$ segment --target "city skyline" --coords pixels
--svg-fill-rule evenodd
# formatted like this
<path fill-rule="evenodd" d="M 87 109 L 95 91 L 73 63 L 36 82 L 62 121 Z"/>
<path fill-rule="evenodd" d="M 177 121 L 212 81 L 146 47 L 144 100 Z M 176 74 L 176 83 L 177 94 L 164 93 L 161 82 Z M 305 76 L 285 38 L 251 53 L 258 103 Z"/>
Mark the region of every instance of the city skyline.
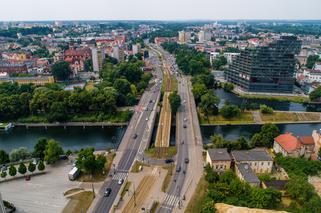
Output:
<path fill-rule="evenodd" d="M 282 1 L 272 0 L 263 3 L 255 0 L 243 0 L 241 1 L 233 0 L 226 2 L 215 0 L 201 0 L 197 2 L 179 0 L 175 1 L 165 0 L 151 3 L 147 0 L 114 2 L 99 0 L 93 0 L 88 3 L 79 4 L 79 1 L 73 0 L 67 1 L 57 0 L 53 3 L 45 3 L 39 0 L 32 0 L 25 2 L 21 2 L 17 0 L 2 2 L 0 17 L 0 21 L 36 21 L 59 20 L 155 20 L 231 20 L 254 19 L 263 20 L 261 19 L 282 20 L 321 20 L 321 15 L 318 10 L 321 6 L 321 2 L 317 0 L 299 1 L 284 0 Z M 10 11 L 6 8 L 14 8 Z"/>

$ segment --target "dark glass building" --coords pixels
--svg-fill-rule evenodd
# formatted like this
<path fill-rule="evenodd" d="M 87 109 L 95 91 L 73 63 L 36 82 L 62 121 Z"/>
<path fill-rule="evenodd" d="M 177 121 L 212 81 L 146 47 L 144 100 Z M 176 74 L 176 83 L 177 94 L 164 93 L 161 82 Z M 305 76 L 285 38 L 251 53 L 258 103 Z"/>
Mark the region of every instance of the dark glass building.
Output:
<path fill-rule="evenodd" d="M 241 54 L 236 57 L 225 73 L 225 77 L 227 81 L 233 83 L 238 86 L 243 90 L 249 92 L 279 93 L 292 93 L 295 79 L 296 63 L 295 55 L 299 53 L 301 48 L 301 42 L 295 36 L 284 36 L 279 39 L 265 46 L 261 46 L 254 48 L 248 48 L 241 52 Z"/>

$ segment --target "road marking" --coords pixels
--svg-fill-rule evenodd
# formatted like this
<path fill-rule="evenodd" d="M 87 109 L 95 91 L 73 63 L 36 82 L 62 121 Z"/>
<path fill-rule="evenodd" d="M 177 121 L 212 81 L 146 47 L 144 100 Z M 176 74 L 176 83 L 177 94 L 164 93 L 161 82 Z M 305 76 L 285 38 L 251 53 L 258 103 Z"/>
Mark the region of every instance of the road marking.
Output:
<path fill-rule="evenodd" d="M 161 206 L 165 207 L 168 206 L 167 208 L 172 207 L 174 207 L 179 202 L 179 198 L 178 196 L 166 194 L 165 197 L 165 198 Z"/>
<path fill-rule="evenodd" d="M 113 176 L 112 180 L 115 180 L 126 179 L 126 178 L 128 174 L 129 173 L 117 173 Z"/>

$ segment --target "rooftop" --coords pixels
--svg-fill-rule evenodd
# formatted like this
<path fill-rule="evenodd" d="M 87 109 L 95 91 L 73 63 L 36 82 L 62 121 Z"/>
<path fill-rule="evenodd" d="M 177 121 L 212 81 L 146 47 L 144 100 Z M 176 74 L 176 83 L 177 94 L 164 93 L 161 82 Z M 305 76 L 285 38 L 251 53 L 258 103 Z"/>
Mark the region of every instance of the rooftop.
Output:
<path fill-rule="evenodd" d="M 273 188 L 279 190 L 284 190 L 285 188 L 285 186 L 288 182 L 288 180 L 270 180 L 268 181 L 264 181 L 265 186 L 269 188 Z"/>
<path fill-rule="evenodd" d="M 228 152 L 227 153 L 227 148 L 222 148 L 220 149 L 210 149 L 209 148 L 208 153 L 212 161 L 230 161 L 231 159 L 231 158 Z"/>
<path fill-rule="evenodd" d="M 272 157 L 270 156 L 265 148 L 260 149 L 244 150 L 236 150 L 231 152 L 232 157 L 233 157 L 236 162 L 245 161 L 273 161 Z"/>
<path fill-rule="evenodd" d="M 274 139 L 284 150 L 288 152 L 292 152 L 301 147 L 301 144 L 299 140 L 291 133 L 285 133 L 280 135 Z"/>
<path fill-rule="evenodd" d="M 250 166 L 246 163 L 240 163 L 236 164 L 236 165 L 238 169 L 242 175 L 245 181 L 249 182 L 250 183 L 258 183 L 259 185 L 260 181 L 257 176 L 253 171 Z"/>

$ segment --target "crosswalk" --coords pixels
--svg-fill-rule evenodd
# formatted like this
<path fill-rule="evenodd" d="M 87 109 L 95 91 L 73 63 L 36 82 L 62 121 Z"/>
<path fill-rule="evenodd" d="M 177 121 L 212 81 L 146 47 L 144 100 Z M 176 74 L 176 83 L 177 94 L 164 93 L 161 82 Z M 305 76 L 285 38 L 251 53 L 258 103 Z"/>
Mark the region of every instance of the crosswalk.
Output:
<path fill-rule="evenodd" d="M 179 197 L 174 195 L 167 194 L 166 193 L 165 198 L 161 206 L 164 208 L 166 208 L 171 209 L 177 205 L 179 201 Z"/>
<path fill-rule="evenodd" d="M 128 172 L 118 172 L 113 176 L 112 180 L 115 180 L 126 179 L 126 178 L 128 174 Z"/>

